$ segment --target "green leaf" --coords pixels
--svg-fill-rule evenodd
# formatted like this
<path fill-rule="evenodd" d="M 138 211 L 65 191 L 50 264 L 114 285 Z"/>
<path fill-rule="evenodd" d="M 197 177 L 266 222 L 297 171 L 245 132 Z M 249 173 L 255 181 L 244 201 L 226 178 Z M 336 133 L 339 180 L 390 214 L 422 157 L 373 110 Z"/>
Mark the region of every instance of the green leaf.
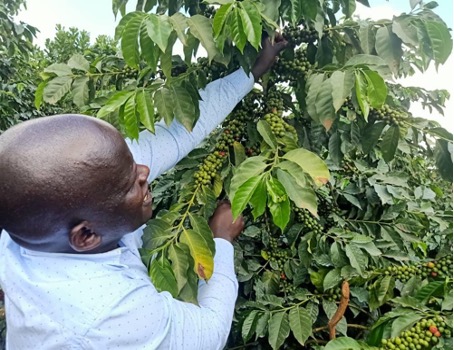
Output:
<path fill-rule="evenodd" d="M 220 53 L 216 46 L 213 36 L 211 23 L 209 19 L 201 15 L 193 15 L 188 20 L 188 24 L 190 28 L 192 35 L 198 39 L 207 52 L 208 56 L 209 64 L 215 56 L 220 55 Z"/>
<path fill-rule="evenodd" d="M 290 327 L 289 323 L 288 314 L 284 311 L 282 312 L 277 312 L 272 315 L 269 321 L 269 333 L 268 340 L 273 350 L 279 349 L 283 344 L 286 339 L 290 333 Z"/>
<path fill-rule="evenodd" d="M 341 337 L 335 339 L 328 342 L 324 348 L 324 350 L 365 350 L 366 348 L 355 340 L 351 338 L 347 337 Z"/>
<path fill-rule="evenodd" d="M 257 320 L 255 329 L 256 335 L 256 340 L 260 337 L 264 337 L 268 327 L 269 321 L 271 314 L 269 311 L 265 311 Z"/>
<path fill-rule="evenodd" d="M 270 178 L 266 181 L 266 185 L 268 193 L 268 198 L 272 200 L 268 200 L 268 206 L 270 210 L 274 224 L 279 227 L 283 231 L 287 225 L 290 219 L 290 203 L 283 186 L 276 178 Z"/>
<path fill-rule="evenodd" d="M 432 51 L 433 58 L 437 64 L 444 64 L 448 58 L 452 51 L 453 45 L 452 39 L 450 33 L 448 29 L 444 23 L 439 21 L 423 21 L 429 38 L 431 42 L 429 46 Z"/>
<path fill-rule="evenodd" d="M 189 247 L 186 246 L 180 243 L 171 244 L 168 249 L 168 256 L 172 263 L 171 265 L 177 284 L 179 294 L 188 281 L 187 276 L 187 272 L 189 268 L 190 264 L 189 259 Z M 188 252 L 183 248 L 184 246 L 188 251 Z"/>
<path fill-rule="evenodd" d="M 342 5 L 342 11 L 346 18 L 350 18 L 355 11 L 356 9 L 356 0 L 340 0 L 340 1 Z"/>
<path fill-rule="evenodd" d="M 319 122 L 319 117 L 316 110 L 317 95 L 321 88 L 322 84 L 324 80 L 324 74 L 312 74 L 309 78 L 306 84 L 307 95 L 306 96 L 306 101 L 307 111 L 313 120 Z"/>
<path fill-rule="evenodd" d="M 61 63 L 54 63 L 56 64 L 52 64 L 44 69 L 45 74 L 46 73 L 50 73 L 55 74 L 60 77 L 63 76 L 68 76 L 72 75 L 72 72 L 71 67 L 65 64 Z"/>
<path fill-rule="evenodd" d="M 140 11 L 136 16 L 132 17 L 126 25 L 121 39 L 121 48 L 124 59 L 127 64 L 131 67 L 138 68 L 139 60 L 139 45 L 138 40 L 143 19 L 146 15 Z"/>
<path fill-rule="evenodd" d="M 74 104 L 80 108 L 80 107 L 85 106 L 88 101 L 89 95 L 89 85 L 88 87 L 89 77 L 87 76 L 83 76 L 75 78 L 72 84 L 72 90 L 73 100 Z"/>
<path fill-rule="evenodd" d="M 310 187 L 301 187 L 296 179 L 289 173 L 281 169 L 277 169 L 277 176 L 282 185 L 283 185 L 288 196 L 294 203 L 298 208 L 304 208 L 308 210 L 315 216 L 317 216 L 317 198 L 314 190 Z"/>
<path fill-rule="evenodd" d="M 98 118 L 102 118 L 120 108 L 134 93 L 134 91 L 120 91 L 111 96 L 100 110 L 98 111 L 97 116 Z"/>
<path fill-rule="evenodd" d="M 230 26 L 230 31 L 232 34 L 233 40 L 237 47 L 243 55 L 243 51 L 247 41 L 247 37 L 243 27 L 243 23 L 241 18 L 240 9 L 236 8 L 235 7 L 231 15 Z"/>
<path fill-rule="evenodd" d="M 145 23 L 148 35 L 151 40 L 159 47 L 162 52 L 166 51 L 170 35 L 173 30 L 173 28 L 169 20 L 169 16 L 161 15 L 150 14 L 147 21 Z"/>
<path fill-rule="evenodd" d="M 137 11 L 133 12 L 131 12 L 122 17 L 122 18 L 117 26 L 115 30 L 115 34 L 114 38 L 117 42 L 122 36 L 125 30 L 126 26 L 131 19 L 143 16 L 143 12 Z M 115 1 L 125 1 L 127 2 L 129 0 L 112 0 Z"/>
<path fill-rule="evenodd" d="M 141 123 L 150 131 L 153 133 L 155 132 L 154 123 L 154 108 L 151 99 L 151 95 L 143 89 L 139 89 L 136 94 L 136 99 L 137 109 Z"/>
<path fill-rule="evenodd" d="M 311 317 L 309 313 L 306 309 L 300 307 L 296 307 L 291 309 L 289 313 L 289 320 L 290 328 L 298 342 L 303 346 L 307 340 L 312 333 L 312 321 Z"/>
<path fill-rule="evenodd" d="M 44 88 L 43 93 L 43 97 L 44 101 L 51 104 L 55 104 L 69 92 L 71 88 L 72 81 L 73 81 L 72 77 L 68 76 L 58 76 L 47 82 L 46 86 Z"/>
<path fill-rule="evenodd" d="M 313 180 L 317 186 L 320 186 L 327 183 L 329 179 L 329 173 L 327 165 L 314 153 L 302 148 L 300 148 L 287 152 L 282 158 L 292 161 L 300 166 Z"/>
<path fill-rule="evenodd" d="M 234 170 L 234 175 L 231 180 L 229 192 L 229 197 L 233 198 L 238 188 L 248 180 L 253 177 L 262 173 L 266 168 L 268 166 L 265 162 L 266 158 L 262 156 L 254 156 L 256 157 L 251 157 L 242 162 L 241 165 Z"/>
<path fill-rule="evenodd" d="M 173 91 L 173 109 L 174 115 L 178 122 L 180 122 L 188 131 L 192 131 L 192 129 L 198 116 L 196 114 L 194 102 L 191 95 L 187 88 L 181 85 L 173 85 L 169 88 Z"/>
<path fill-rule="evenodd" d="M 247 159 L 244 146 L 240 143 L 240 142 L 236 141 L 233 143 L 234 157 L 235 163 L 234 161 L 235 166 L 239 166 L 243 161 Z"/>
<path fill-rule="evenodd" d="M 124 108 L 123 117 L 126 135 L 132 139 L 137 140 L 139 136 L 139 129 L 135 99 L 132 95 L 126 102 Z"/>
<path fill-rule="evenodd" d="M 190 223 L 194 230 L 200 233 L 201 237 L 205 240 L 206 246 L 208 246 L 214 257 L 215 249 L 215 245 L 213 237 L 213 234 L 209 225 L 206 219 L 200 216 L 193 214 L 189 214 Z"/>
<path fill-rule="evenodd" d="M 362 276 L 366 275 L 365 274 L 365 268 L 367 268 L 368 259 L 367 258 L 361 250 L 360 248 L 353 244 L 347 244 L 345 248 L 345 252 L 347 256 L 349 259 L 351 266 Z"/>
<path fill-rule="evenodd" d="M 254 219 L 255 220 L 265 212 L 267 202 L 267 198 L 266 183 L 263 178 L 257 186 L 254 192 L 249 201 L 249 202 L 253 209 L 252 212 Z"/>
<path fill-rule="evenodd" d="M 375 50 L 375 32 L 373 29 L 373 25 L 372 25 L 368 23 L 361 23 L 360 26 L 359 30 L 359 34 L 360 44 L 364 54 L 372 54 Z"/>
<path fill-rule="evenodd" d="M 447 180 L 452 182 L 453 178 L 453 173 L 452 150 L 452 143 L 445 140 L 438 139 L 436 141 L 436 145 L 434 150 L 434 154 L 435 162 L 439 172 L 443 179 Z"/>
<path fill-rule="evenodd" d="M 323 280 L 323 290 L 325 291 L 339 286 L 339 284 L 342 280 L 341 274 L 340 273 L 340 269 L 333 269 L 328 272 L 325 276 Z"/>
<path fill-rule="evenodd" d="M 336 112 L 343 106 L 345 102 L 347 97 L 350 96 L 352 90 L 354 86 L 354 74 L 348 70 L 344 72 L 342 71 L 334 71 L 329 80 L 331 84 L 332 102 L 335 112 Z"/>
<path fill-rule="evenodd" d="M 159 56 L 159 51 L 157 47 L 148 35 L 147 26 L 142 23 L 140 30 L 140 36 L 139 40 L 140 44 L 140 48 L 142 55 L 146 62 L 151 68 L 155 72 L 157 68 L 157 64 Z"/>
<path fill-rule="evenodd" d="M 399 70 L 400 62 L 402 55 L 401 40 L 396 36 L 387 25 L 378 29 L 376 36 L 375 48 L 379 56 L 383 58 L 386 62 L 391 71 L 397 76 Z"/>
<path fill-rule="evenodd" d="M 322 84 L 316 98 L 315 107 L 318 118 L 327 131 L 329 131 L 336 117 L 333 102 L 332 90 L 333 88 L 332 83 L 330 79 L 326 79 Z"/>
<path fill-rule="evenodd" d="M 188 26 L 187 19 L 184 15 L 179 12 L 177 12 L 170 17 L 168 19 L 176 33 L 181 43 L 185 46 L 187 46 L 187 39 L 186 30 Z"/>
<path fill-rule="evenodd" d="M 359 105 L 363 115 L 366 121 L 368 118 L 370 108 L 367 97 L 367 84 L 366 80 L 362 74 L 361 71 L 356 71 L 355 74 L 355 89 L 357 101 Z"/>
<path fill-rule="evenodd" d="M 425 303 L 432 295 L 439 293 L 444 289 L 444 281 L 434 281 L 424 286 L 419 290 L 415 296 L 415 298 Z"/>
<path fill-rule="evenodd" d="M 233 3 L 231 2 L 223 5 L 217 10 L 213 20 L 213 29 L 215 37 L 216 38 L 218 38 L 224 28 L 224 26 L 229 15 L 233 8 Z"/>
<path fill-rule="evenodd" d="M 412 22 L 414 18 L 414 16 L 402 15 L 397 17 L 393 20 L 392 27 L 393 32 L 405 43 L 414 46 L 419 46 L 417 28 Z"/>
<path fill-rule="evenodd" d="M 165 221 L 161 219 L 151 219 L 147 224 L 144 230 L 143 238 L 143 248 L 153 250 L 160 247 L 164 244 L 169 240 L 174 238 L 175 234 L 171 229 L 171 226 Z"/>
<path fill-rule="evenodd" d="M 244 29 L 247 39 L 252 46 L 253 46 L 257 51 L 261 43 L 262 29 L 261 20 L 261 16 L 255 4 L 248 0 L 243 1 L 239 3 L 240 7 L 239 11 L 242 22 L 242 26 Z"/>
<path fill-rule="evenodd" d="M 209 238 L 204 236 L 204 232 L 199 232 L 194 230 L 188 229 L 184 229 L 180 236 L 180 241 L 188 246 L 190 250 L 192 258 L 194 259 L 194 271 L 201 279 L 208 280 L 211 278 L 213 271 L 214 266 L 213 255 L 211 250 L 207 242 Z"/>
<path fill-rule="evenodd" d="M 79 54 L 75 54 L 69 59 L 68 64 L 68 66 L 74 69 L 81 70 L 81 71 L 88 72 L 90 68 L 90 63 L 85 59 L 83 55 Z"/>
<path fill-rule="evenodd" d="M 389 298 L 390 300 L 390 291 L 392 295 L 392 291 L 394 288 L 394 279 L 392 276 L 386 275 L 388 276 L 384 276 L 380 283 L 377 293 L 377 298 L 380 305 L 383 305 Z"/>
<path fill-rule="evenodd" d="M 263 175 L 257 175 L 259 176 L 254 176 L 250 178 L 239 187 L 234 194 L 232 202 L 232 208 L 233 218 L 237 218 L 241 212 L 245 209 L 249 201 L 253 194 L 263 177 Z"/>
<path fill-rule="evenodd" d="M 370 70 L 363 70 L 362 72 L 366 77 L 368 83 L 367 90 L 368 99 L 372 107 L 379 109 L 385 102 L 388 92 L 388 90 L 384 80 L 377 72 Z"/>
<path fill-rule="evenodd" d="M 252 310 L 244 320 L 242 326 L 241 332 L 242 336 L 244 342 L 247 342 L 252 336 L 254 334 L 257 321 L 260 314 L 258 310 Z"/>
<path fill-rule="evenodd" d="M 264 120 L 260 120 L 257 124 L 257 130 L 264 140 L 272 149 L 276 149 L 277 147 L 277 140 L 274 134 L 271 129 L 270 125 L 265 121 Z"/>
<path fill-rule="evenodd" d="M 284 160 L 275 165 L 275 168 L 284 170 L 285 171 L 289 173 L 295 180 L 300 187 L 305 188 L 309 187 L 311 184 L 311 180 L 310 176 L 301 171 L 301 167 L 296 163 L 292 161 L 286 160 Z"/>
<path fill-rule="evenodd" d="M 396 152 L 400 136 L 400 129 L 398 125 L 393 125 L 384 133 L 381 143 L 380 141 L 380 146 L 382 153 L 383 159 L 388 162 L 392 161 Z"/>
<path fill-rule="evenodd" d="M 424 317 L 423 315 L 415 312 L 410 311 L 406 311 L 405 315 L 400 316 L 393 321 L 391 329 L 391 337 L 394 338 L 398 336 L 402 331 L 406 330 L 412 326 Z"/>
<path fill-rule="evenodd" d="M 38 86 L 35 92 L 35 96 L 34 103 L 36 109 L 39 110 L 43 100 L 44 89 L 47 84 L 47 81 L 42 81 Z"/>
<path fill-rule="evenodd" d="M 174 107 L 174 96 L 171 90 L 165 86 L 156 91 L 154 95 L 154 103 L 156 107 L 159 114 L 163 117 L 166 124 L 170 125 L 174 118 L 174 111 L 173 113 Z"/>
<path fill-rule="evenodd" d="M 162 257 L 161 258 L 153 260 L 150 266 L 149 271 L 150 276 L 155 287 L 159 292 L 164 291 L 168 291 L 175 298 L 178 294 L 178 289 L 177 282 L 173 273 L 172 269 L 168 260 Z"/>
<path fill-rule="evenodd" d="M 361 139 L 362 148 L 364 153 L 368 153 L 372 151 L 372 150 L 376 145 L 386 125 L 386 123 L 381 121 L 375 123 L 369 127 L 364 130 L 364 133 L 362 138 Z"/>

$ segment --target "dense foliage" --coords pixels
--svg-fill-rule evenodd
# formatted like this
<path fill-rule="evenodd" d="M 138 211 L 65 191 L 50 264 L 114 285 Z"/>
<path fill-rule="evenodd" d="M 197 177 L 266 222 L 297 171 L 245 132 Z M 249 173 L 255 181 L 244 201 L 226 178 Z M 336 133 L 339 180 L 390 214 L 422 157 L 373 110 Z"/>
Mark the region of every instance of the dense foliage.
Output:
<path fill-rule="evenodd" d="M 452 347 L 452 134 L 433 121 L 409 113 L 410 103 L 421 103 L 429 110 L 443 111 L 448 92 L 401 87 L 392 80 L 445 62 L 452 51 L 452 38 L 446 25 L 436 14 L 436 2 L 409 1 L 409 13 L 376 22 L 355 18 L 355 0 L 277 0 L 137 1 L 136 10 L 126 13 L 127 0 L 113 0 L 113 14 L 122 16 L 116 31 L 119 50 L 105 37 L 98 50 L 71 51 L 63 44 L 48 45 L 51 61 L 41 75 L 43 79 L 36 91 L 36 108 L 59 104 L 108 120 L 127 136 L 135 139 L 143 128 L 153 132 L 156 120 L 170 123 L 175 119 L 191 130 L 199 114 L 197 89 L 241 66 L 248 71 L 255 59 L 264 32 L 271 36 L 280 29 L 290 44 L 272 69 L 202 146 L 152 184 L 156 216 L 149 223 L 144 239 L 143 257 L 155 286 L 185 301 L 196 302 L 197 278 L 209 279 L 213 269 L 214 247 L 207 221 L 219 198 L 230 198 L 235 215 L 243 213 L 248 227 L 235 245 L 240 291 L 228 348 L 273 349 L 369 349 L 443 349 Z M 357 1 L 368 6 L 367 0 Z"/>

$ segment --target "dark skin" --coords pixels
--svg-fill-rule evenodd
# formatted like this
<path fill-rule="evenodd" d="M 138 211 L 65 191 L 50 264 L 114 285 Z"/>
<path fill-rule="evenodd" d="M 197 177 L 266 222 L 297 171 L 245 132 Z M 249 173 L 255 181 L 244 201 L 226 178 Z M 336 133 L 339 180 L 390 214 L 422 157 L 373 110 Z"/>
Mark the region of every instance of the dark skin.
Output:
<path fill-rule="evenodd" d="M 149 170 L 147 166 L 136 164 L 121 134 L 109 124 L 94 118 L 78 115 L 60 115 L 32 120 L 13 127 L 0 136 L 0 226 L 6 230 L 14 241 L 25 248 L 48 252 L 75 253 L 101 253 L 117 248 L 118 243 L 125 233 L 132 232 L 148 221 L 152 215 L 152 198 L 147 181 Z M 215 238 L 222 238 L 232 242 L 242 230 L 244 224 L 241 217 L 234 222 L 229 204 L 222 201 L 209 221 Z M 251 71 L 256 81 L 269 70 L 277 55 L 288 43 L 278 34 L 273 42 L 264 38 L 263 47 Z"/>

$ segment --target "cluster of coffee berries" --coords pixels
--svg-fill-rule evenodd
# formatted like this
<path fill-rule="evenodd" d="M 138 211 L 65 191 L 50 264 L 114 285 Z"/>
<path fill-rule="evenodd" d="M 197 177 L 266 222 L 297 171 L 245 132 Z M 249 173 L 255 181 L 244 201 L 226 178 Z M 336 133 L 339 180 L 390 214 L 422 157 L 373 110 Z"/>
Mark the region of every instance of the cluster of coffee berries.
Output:
<path fill-rule="evenodd" d="M 341 169 L 340 169 L 343 175 L 353 176 L 354 175 L 360 173 L 356 166 L 354 162 L 350 160 L 348 160 L 344 158 L 341 164 Z"/>
<path fill-rule="evenodd" d="M 228 74 L 226 67 L 219 63 L 214 61 L 209 64 L 208 58 L 204 57 L 199 57 L 196 63 L 193 64 L 197 69 L 199 73 L 206 81 L 208 83 L 224 76 Z"/>
<path fill-rule="evenodd" d="M 185 73 L 187 70 L 187 66 L 182 64 L 178 65 L 176 65 L 172 67 L 171 71 L 171 75 L 172 77 L 176 77 L 183 73 Z"/>
<path fill-rule="evenodd" d="M 318 220 L 312 216 L 312 214 L 306 209 L 299 208 L 295 208 L 294 210 L 296 215 L 296 220 L 304 225 L 304 232 L 307 232 L 314 231 L 318 234 L 321 234 L 323 232 L 323 228 L 320 224 Z"/>
<path fill-rule="evenodd" d="M 334 289 L 335 288 L 327 290 L 324 294 L 323 297 L 323 298 L 329 301 L 335 302 L 340 300 L 342 296 L 342 292 L 340 288 Z"/>
<path fill-rule="evenodd" d="M 198 169 L 194 175 L 195 180 L 197 185 L 206 185 L 211 184 L 212 180 L 216 175 L 218 171 L 222 166 L 225 159 L 225 152 L 220 151 L 216 151 L 211 154 L 207 156 L 199 166 Z"/>
<path fill-rule="evenodd" d="M 428 262 L 424 265 L 424 270 L 425 274 L 431 277 L 435 278 L 439 278 L 452 277 L 453 273 L 453 260 L 451 256 L 445 256 L 436 260 Z"/>
<path fill-rule="evenodd" d="M 262 251 L 262 257 L 270 262 L 270 266 L 277 271 L 283 271 L 285 262 L 292 256 L 291 250 L 279 246 L 279 240 L 274 237 L 270 237 L 269 245 L 269 249 Z"/>
<path fill-rule="evenodd" d="M 232 146 L 235 141 L 241 141 L 245 132 L 245 123 L 240 120 L 236 119 L 231 119 L 224 125 L 224 129 L 220 136 L 216 145 L 216 149 L 220 151 L 228 151 L 230 146 Z"/>
<path fill-rule="evenodd" d="M 371 109 L 370 113 L 370 117 L 377 120 L 381 120 L 385 121 L 389 125 L 393 125 L 404 126 L 405 122 L 404 121 L 408 118 L 408 114 L 393 108 L 388 105 L 384 105 L 379 109 Z"/>
<path fill-rule="evenodd" d="M 380 350 L 395 350 L 393 349 L 410 350 L 417 349 L 426 350 L 430 349 L 439 342 L 439 338 L 442 337 L 451 338 L 451 332 L 448 328 L 442 317 L 436 316 L 437 317 L 422 320 L 417 323 L 411 328 L 402 332 L 396 337 L 388 339 L 382 339 Z"/>
<path fill-rule="evenodd" d="M 257 144 L 249 147 L 246 147 L 245 150 L 246 155 L 250 157 L 259 155 L 260 153 L 260 146 Z"/>
<path fill-rule="evenodd" d="M 296 139 L 297 139 L 297 136 L 295 128 L 289 124 L 284 121 L 278 114 L 274 113 L 267 113 L 263 118 L 270 126 L 273 133 L 276 137 L 283 137 L 287 134 L 285 133 L 287 132 L 291 133 L 292 137 Z"/>
<path fill-rule="evenodd" d="M 314 43 L 318 39 L 318 35 L 317 31 L 313 28 L 304 26 L 304 24 L 295 26 L 289 25 L 283 28 L 283 36 L 288 42 L 290 46 L 298 46 L 303 43 Z"/>
<path fill-rule="evenodd" d="M 127 79 L 137 79 L 138 77 L 138 70 L 128 66 L 125 66 L 123 70 L 118 73 L 118 77 L 120 78 Z"/>
<path fill-rule="evenodd" d="M 285 273 L 282 272 L 280 275 L 280 287 L 282 292 L 285 293 L 289 293 L 291 294 L 296 292 L 297 288 L 292 282 L 288 280 L 285 274 Z"/>
<path fill-rule="evenodd" d="M 306 51 L 302 48 L 295 51 L 294 57 L 292 59 L 288 59 L 283 56 L 281 56 L 274 66 L 273 69 L 279 81 L 288 81 L 291 86 L 300 78 L 305 76 L 312 66 L 308 59 L 306 55 Z"/>
<path fill-rule="evenodd" d="M 413 264 L 398 266 L 388 266 L 384 272 L 386 275 L 390 275 L 394 276 L 401 281 L 404 282 L 408 281 L 412 276 L 418 276 L 422 278 L 430 277 L 431 278 L 443 278 L 448 276 L 452 276 L 453 270 L 452 257 L 446 256 L 436 260 L 425 263 Z"/>
<path fill-rule="evenodd" d="M 202 15 L 208 18 L 214 18 L 215 14 L 216 14 L 216 10 L 214 6 L 206 6 L 203 11 Z"/>
<path fill-rule="evenodd" d="M 264 113 L 269 113 L 271 112 L 276 113 L 280 115 L 283 113 L 284 108 L 284 104 L 282 96 L 280 91 L 273 87 L 274 88 L 269 89 L 265 96 L 264 95 L 265 104 L 264 109 Z"/>

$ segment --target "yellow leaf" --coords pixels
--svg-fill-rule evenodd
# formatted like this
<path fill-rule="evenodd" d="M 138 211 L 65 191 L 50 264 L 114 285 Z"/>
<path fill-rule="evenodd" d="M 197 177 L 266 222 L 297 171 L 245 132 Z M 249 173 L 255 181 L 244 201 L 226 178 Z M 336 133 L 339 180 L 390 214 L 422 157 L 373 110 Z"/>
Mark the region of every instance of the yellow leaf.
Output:
<path fill-rule="evenodd" d="M 180 237 L 180 241 L 188 246 L 190 250 L 191 255 L 194 260 L 194 270 L 197 275 L 202 279 L 206 280 L 210 279 L 213 273 L 214 265 L 213 254 L 202 232 L 198 232 L 194 230 L 188 229 L 183 231 Z"/>

